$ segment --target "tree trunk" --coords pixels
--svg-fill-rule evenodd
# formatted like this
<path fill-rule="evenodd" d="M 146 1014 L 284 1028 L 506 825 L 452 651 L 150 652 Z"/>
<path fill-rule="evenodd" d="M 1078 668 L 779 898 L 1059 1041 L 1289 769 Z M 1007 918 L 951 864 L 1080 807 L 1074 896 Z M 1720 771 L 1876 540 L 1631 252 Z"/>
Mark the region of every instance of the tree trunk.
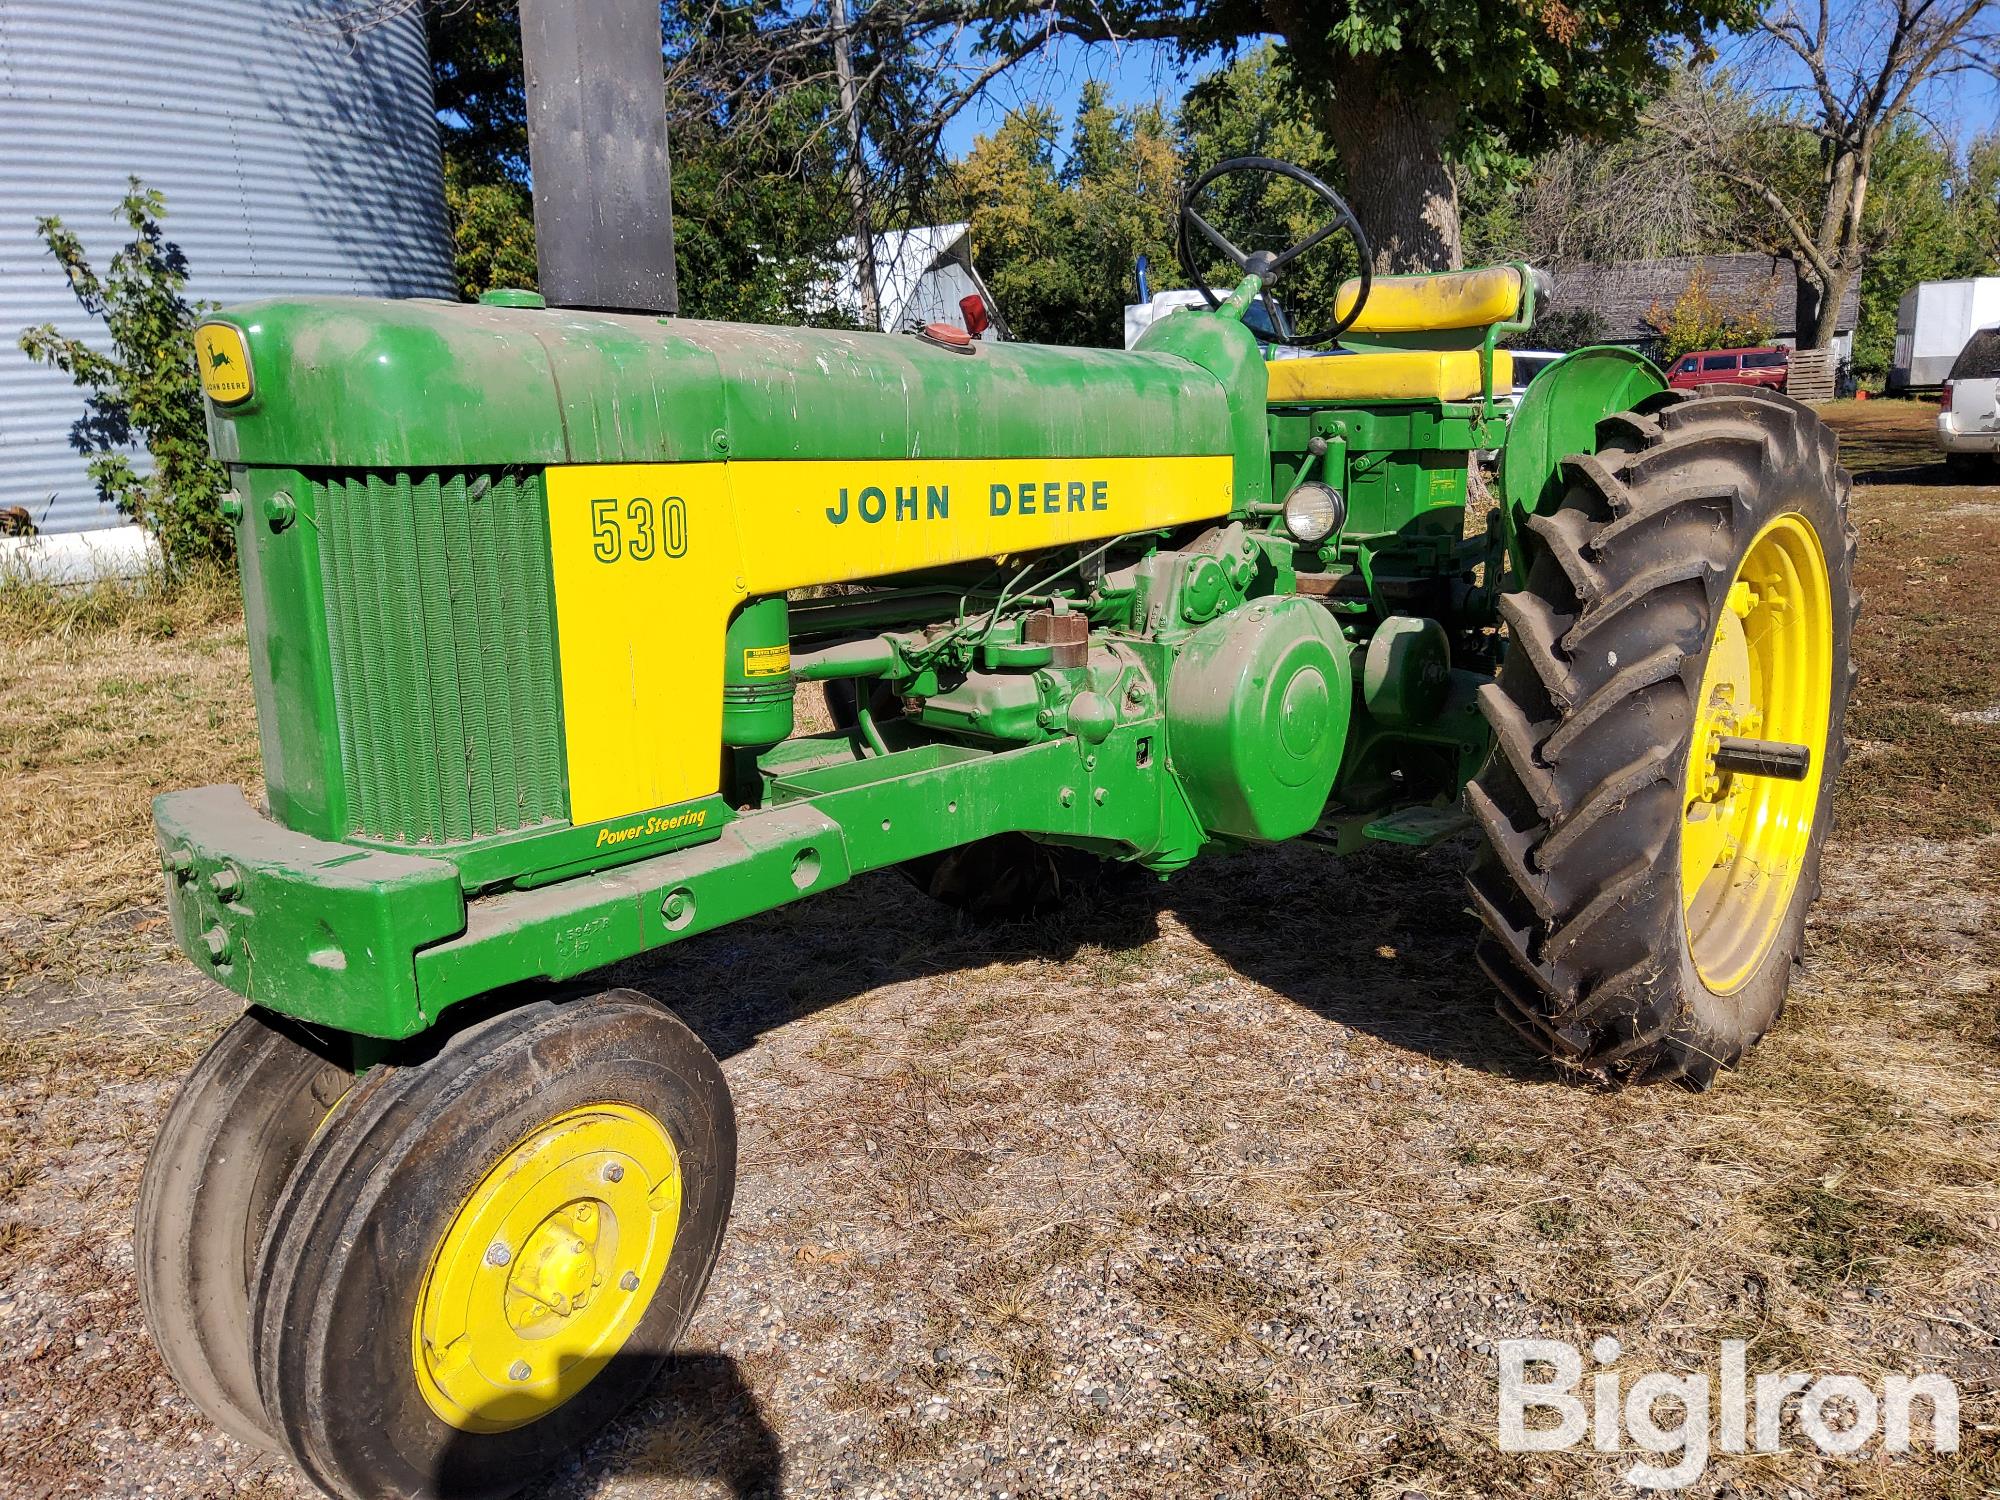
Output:
<path fill-rule="evenodd" d="M 1808 349 L 1830 348 L 1838 334 L 1841 308 L 1851 285 L 1860 272 L 1862 260 L 1861 227 L 1871 175 L 1871 152 L 1865 147 L 1857 153 L 1844 151 L 1832 158 L 1822 176 L 1824 198 L 1819 235 L 1812 246 L 1828 269 L 1823 273 L 1801 265 L 1798 282 L 1795 324 L 1798 347 Z"/>
<path fill-rule="evenodd" d="M 1812 348 L 1831 347 L 1837 335 L 1841 307 L 1850 284 L 1860 274 L 1862 258 L 1861 235 L 1871 177 L 1872 147 L 1865 143 L 1854 159 L 1849 176 L 1848 199 L 1845 209 L 1845 229 L 1833 267 L 1833 274 L 1823 292 L 1814 331 Z"/>
<path fill-rule="evenodd" d="M 1451 109 L 1441 101 L 1409 98 L 1371 71 L 1357 68 L 1340 73 L 1332 95 L 1319 106 L 1320 125 L 1337 149 L 1342 181 L 1334 185 L 1348 200 L 1373 246 L 1377 274 L 1460 268 L 1463 258 L 1457 189 L 1443 156 Z"/>
<path fill-rule="evenodd" d="M 1835 264 L 1833 277 L 1821 293 L 1812 326 L 1801 323 L 1798 330 L 1800 347 L 1817 349 L 1832 347 L 1839 331 L 1839 312 L 1849 287 L 1859 268 L 1845 264 Z"/>
<path fill-rule="evenodd" d="M 1827 295 L 1814 278 L 1817 273 L 1794 261 L 1796 276 L 1796 293 L 1793 324 L 1798 348 L 1816 348 L 1821 346 L 1816 341 L 1822 306 L 1826 305 Z M 1837 308 L 1838 298 L 1831 304 Z"/>

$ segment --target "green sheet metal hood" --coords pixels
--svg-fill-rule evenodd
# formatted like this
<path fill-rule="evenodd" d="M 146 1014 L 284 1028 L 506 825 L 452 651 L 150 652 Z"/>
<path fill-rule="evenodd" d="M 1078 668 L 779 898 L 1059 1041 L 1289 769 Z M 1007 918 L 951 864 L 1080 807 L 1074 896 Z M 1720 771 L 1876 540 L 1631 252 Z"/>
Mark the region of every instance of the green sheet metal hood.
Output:
<path fill-rule="evenodd" d="M 441 469 L 472 465 L 909 457 L 1154 456 L 1231 451 L 1230 402 L 1217 376 L 1180 355 L 982 343 L 967 355 L 909 336 L 420 301 L 325 298 L 252 302 L 215 315 L 242 330 L 250 354 L 253 394 L 237 406 L 209 409 L 213 446 L 225 462 L 298 467 Z"/>

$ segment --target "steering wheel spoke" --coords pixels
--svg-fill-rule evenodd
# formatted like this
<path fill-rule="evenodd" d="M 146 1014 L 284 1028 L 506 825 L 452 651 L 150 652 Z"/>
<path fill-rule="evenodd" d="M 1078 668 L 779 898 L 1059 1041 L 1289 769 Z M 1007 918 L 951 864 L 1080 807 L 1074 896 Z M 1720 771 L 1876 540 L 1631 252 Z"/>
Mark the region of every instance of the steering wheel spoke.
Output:
<path fill-rule="evenodd" d="M 1240 267 L 1247 266 L 1249 257 L 1231 241 L 1212 226 L 1207 219 L 1190 207 L 1185 211 L 1187 219 L 1194 224 L 1210 242 Z"/>
<path fill-rule="evenodd" d="M 1259 296 L 1271 326 L 1271 341 L 1299 347 L 1330 343 L 1355 322 L 1372 288 L 1372 251 L 1364 231 L 1346 202 L 1314 174 L 1294 164 L 1270 157 L 1240 157 L 1223 161 L 1200 176 L 1183 197 L 1176 247 L 1182 270 L 1212 308 L 1220 305 L 1220 299 L 1210 287 L 1195 254 L 1194 230 L 1239 269 L 1259 276 L 1266 284 Z M 1331 219 L 1295 243 L 1278 252 L 1256 250 L 1246 253 L 1214 226 L 1195 206 L 1203 191 L 1225 174 L 1252 172 L 1281 177 L 1301 185 L 1332 213 Z M 1302 256 L 1342 232 L 1352 239 L 1359 257 L 1359 287 L 1343 316 L 1336 306 L 1334 324 L 1324 332 L 1312 336 L 1298 335 L 1269 290 L 1269 283 Z"/>
<path fill-rule="evenodd" d="M 1267 268 L 1269 272 L 1275 272 L 1342 230 L 1346 226 L 1343 219 L 1321 227 L 1300 241 L 1273 256 L 1270 260 Z"/>
<path fill-rule="evenodd" d="M 1265 310 L 1266 316 L 1274 337 L 1282 342 L 1288 341 L 1291 333 L 1290 324 L 1280 305 L 1268 290 L 1264 290 L 1258 295 Z"/>

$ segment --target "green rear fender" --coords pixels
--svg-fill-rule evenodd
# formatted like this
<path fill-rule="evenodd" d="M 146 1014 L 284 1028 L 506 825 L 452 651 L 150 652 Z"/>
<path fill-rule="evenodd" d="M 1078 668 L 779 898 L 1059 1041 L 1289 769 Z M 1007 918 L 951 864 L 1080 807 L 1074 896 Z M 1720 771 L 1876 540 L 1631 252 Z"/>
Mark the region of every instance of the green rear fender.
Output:
<path fill-rule="evenodd" d="M 1642 401 L 1667 389 L 1666 377 L 1653 362 L 1628 349 L 1602 346 L 1581 349 L 1559 360 L 1532 381 L 1512 419 L 1500 469 L 1503 516 L 1510 557 L 1517 579 L 1526 576 L 1525 558 L 1518 539 L 1528 517 L 1554 509 L 1562 494 L 1561 464 L 1568 455 L 1597 451 L 1597 424 L 1606 417 L 1638 406 Z"/>

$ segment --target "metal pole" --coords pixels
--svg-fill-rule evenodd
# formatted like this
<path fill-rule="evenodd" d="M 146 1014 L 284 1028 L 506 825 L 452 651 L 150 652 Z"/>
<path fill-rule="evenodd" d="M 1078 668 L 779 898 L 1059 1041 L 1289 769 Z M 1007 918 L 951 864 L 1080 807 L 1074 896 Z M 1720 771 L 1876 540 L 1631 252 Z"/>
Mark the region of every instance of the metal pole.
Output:
<path fill-rule="evenodd" d="M 660 9 L 657 0 L 521 0 L 520 12 L 540 288 L 551 305 L 614 311 L 674 313 L 677 305 Z"/>
<path fill-rule="evenodd" d="M 863 151 L 863 133 L 859 115 L 857 91 L 849 48 L 846 0 L 830 0 L 832 38 L 841 107 L 850 149 L 846 178 L 856 245 L 856 269 L 861 307 L 861 322 L 872 330 L 880 330 L 882 324 Z"/>

